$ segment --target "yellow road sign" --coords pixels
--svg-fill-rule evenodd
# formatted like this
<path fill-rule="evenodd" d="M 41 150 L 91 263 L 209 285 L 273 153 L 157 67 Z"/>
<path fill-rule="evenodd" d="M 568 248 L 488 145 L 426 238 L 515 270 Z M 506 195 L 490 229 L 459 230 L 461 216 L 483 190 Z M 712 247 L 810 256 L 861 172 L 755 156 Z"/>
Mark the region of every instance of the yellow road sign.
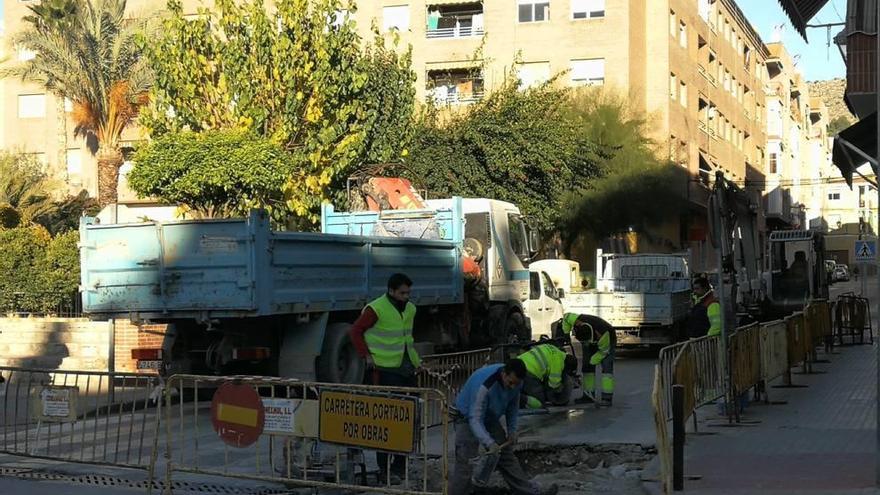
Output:
<path fill-rule="evenodd" d="M 417 410 L 415 398 L 399 397 L 382 397 L 339 391 L 321 391 L 319 401 L 319 439 L 324 442 L 389 451 L 410 453 L 414 451 L 417 426 Z"/>

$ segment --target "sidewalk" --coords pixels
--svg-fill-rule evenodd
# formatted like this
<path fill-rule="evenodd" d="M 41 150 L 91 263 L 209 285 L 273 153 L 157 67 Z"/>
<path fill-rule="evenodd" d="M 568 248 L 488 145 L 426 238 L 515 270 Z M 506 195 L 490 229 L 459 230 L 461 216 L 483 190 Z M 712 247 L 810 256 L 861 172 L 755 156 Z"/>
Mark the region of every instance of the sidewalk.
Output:
<path fill-rule="evenodd" d="M 759 424 L 737 427 L 711 426 L 728 422 L 717 418 L 714 405 L 699 409 L 699 431 L 708 435 L 688 434 L 685 449 L 685 488 L 687 492 L 712 494 L 771 493 L 880 493 L 875 488 L 875 400 L 877 388 L 875 347 L 863 346 L 836 348 L 831 356 L 819 355 L 832 361 L 814 365 L 814 369 L 826 374 L 793 375 L 793 383 L 809 387 L 789 389 L 773 388 L 770 393 L 773 401 L 788 401 L 783 405 L 751 404 L 744 417 L 748 421 L 758 420 Z M 688 481 L 686 476 L 702 476 L 699 480 Z"/>

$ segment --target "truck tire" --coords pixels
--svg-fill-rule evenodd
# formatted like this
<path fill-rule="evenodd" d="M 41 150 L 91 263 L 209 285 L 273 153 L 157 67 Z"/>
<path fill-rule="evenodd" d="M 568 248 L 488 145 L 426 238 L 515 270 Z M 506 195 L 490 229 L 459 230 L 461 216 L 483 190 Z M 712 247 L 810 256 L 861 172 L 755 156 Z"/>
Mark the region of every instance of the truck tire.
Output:
<path fill-rule="evenodd" d="M 318 381 L 330 383 L 344 383 L 359 384 L 363 383 L 365 371 L 365 362 L 357 353 L 352 343 L 348 333 L 350 325 L 345 323 L 333 323 L 328 325 L 325 334 L 321 354 L 317 359 L 317 364 L 316 368 Z"/>

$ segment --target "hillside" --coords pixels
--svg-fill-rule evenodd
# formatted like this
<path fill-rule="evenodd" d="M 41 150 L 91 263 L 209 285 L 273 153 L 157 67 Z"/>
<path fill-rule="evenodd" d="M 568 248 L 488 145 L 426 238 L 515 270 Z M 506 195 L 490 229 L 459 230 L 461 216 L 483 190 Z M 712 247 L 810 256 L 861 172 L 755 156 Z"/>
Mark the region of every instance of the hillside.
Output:
<path fill-rule="evenodd" d="M 827 80 L 809 82 L 809 95 L 821 98 L 829 110 L 829 133 L 832 134 L 838 132 L 847 126 L 855 122 L 855 117 L 849 112 L 843 99 L 844 92 L 846 87 L 846 80 L 842 78 Z"/>

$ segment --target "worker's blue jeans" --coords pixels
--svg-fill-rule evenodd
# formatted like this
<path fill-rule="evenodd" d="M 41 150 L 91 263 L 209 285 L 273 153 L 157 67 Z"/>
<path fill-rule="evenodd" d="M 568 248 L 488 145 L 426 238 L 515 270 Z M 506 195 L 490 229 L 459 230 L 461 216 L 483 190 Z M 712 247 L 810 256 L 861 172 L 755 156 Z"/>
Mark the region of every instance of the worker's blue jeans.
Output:
<path fill-rule="evenodd" d="M 466 419 L 462 418 L 456 418 L 454 423 L 455 433 L 455 465 L 449 488 L 449 495 L 467 495 L 472 492 L 471 479 L 473 473 L 473 466 L 470 462 L 479 457 L 479 442 Z M 521 495 L 537 495 L 541 493 L 540 485 L 528 478 L 513 451 L 513 446 L 508 446 L 501 450 L 501 456 L 496 468 L 502 475 L 513 493 Z M 494 422 L 486 429 L 499 446 L 506 441 L 506 434 L 500 423 Z"/>

